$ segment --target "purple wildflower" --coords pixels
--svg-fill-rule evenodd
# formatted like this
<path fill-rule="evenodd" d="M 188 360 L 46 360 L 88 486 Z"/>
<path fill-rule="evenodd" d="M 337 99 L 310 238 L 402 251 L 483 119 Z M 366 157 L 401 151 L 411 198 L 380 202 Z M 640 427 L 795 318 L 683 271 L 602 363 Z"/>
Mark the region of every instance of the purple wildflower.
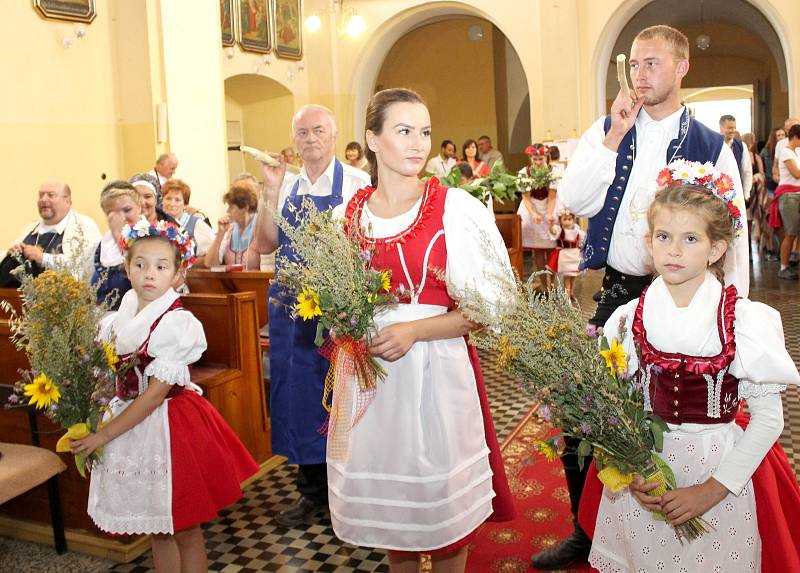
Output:
<path fill-rule="evenodd" d="M 609 425 L 613 427 L 617 427 L 619 425 L 619 421 L 617 417 L 614 416 L 610 416 L 608 420 Z"/>
<path fill-rule="evenodd" d="M 56 413 L 58 412 L 58 405 L 54 403 L 53 402 L 50 406 L 50 412 L 55 414 Z"/>
<path fill-rule="evenodd" d="M 366 263 L 369 264 L 371 261 L 372 255 L 370 251 L 368 250 L 362 250 L 360 254 L 361 259 Z"/>
<path fill-rule="evenodd" d="M 583 434 L 588 435 L 592 433 L 592 429 L 588 422 L 582 421 L 580 424 L 580 429 Z"/>
<path fill-rule="evenodd" d="M 652 373 L 658 375 L 662 374 L 663 372 L 663 368 L 657 364 L 653 364 L 652 367 Z"/>
<path fill-rule="evenodd" d="M 539 416 L 547 422 L 550 422 L 552 418 L 552 413 L 548 406 L 546 405 L 541 405 L 539 408 Z"/>
<path fill-rule="evenodd" d="M 85 363 L 90 361 L 90 357 L 88 354 L 84 354 L 82 357 L 82 361 Z"/>
<path fill-rule="evenodd" d="M 591 324 L 587 324 L 585 328 L 585 332 L 588 337 L 593 338 L 597 338 L 598 334 L 597 329 L 598 331 L 598 326 Z"/>
<path fill-rule="evenodd" d="M 351 327 L 355 327 L 358 325 L 359 321 L 357 317 L 351 317 L 349 321 L 349 323 Z"/>
<path fill-rule="evenodd" d="M 19 402 L 19 396 L 16 394 L 12 394 L 8 396 L 8 403 L 13 404 L 18 404 Z"/>

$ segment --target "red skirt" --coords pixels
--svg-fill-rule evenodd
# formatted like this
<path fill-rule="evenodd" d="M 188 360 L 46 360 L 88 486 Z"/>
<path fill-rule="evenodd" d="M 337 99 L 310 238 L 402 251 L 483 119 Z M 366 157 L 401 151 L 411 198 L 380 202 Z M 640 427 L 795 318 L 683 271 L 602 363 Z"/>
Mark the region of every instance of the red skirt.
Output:
<path fill-rule="evenodd" d="M 800 490 L 795 475 L 781 446 L 776 441 L 752 476 L 753 488 L 756 500 L 756 509 L 759 533 L 762 544 L 761 554 L 762 564 L 762 573 L 780 573 L 800 571 Z M 595 525 L 604 486 L 598 479 L 594 462 L 591 463 L 581 499 L 578 519 L 581 526 L 590 537 L 594 537 Z M 746 428 L 749 421 L 749 416 L 740 412 L 737 416 L 736 422 L 741 428 Z"/>
<path fill-rule="evenodd" d="M 217 516 L 218 511 L 238 500 L 242 495 L 240 483 L 258 471 L 259 467 L 238 437 L 222 417 L 208 401 L 192 391 L 185 391 L 169 401 L 168 410 L 172 464 L 172 510 L 174 531 L 186 529 L 210 520 Z"/>
<path fill-rule="evenodd" d="M 487 520 L 493 522 L 503 522 L 513 520 L 516 516 L 516 509 L 508 482 L 487 396 L 486 389 L 477 349 L 473 346 L 468 344 L 468 353 L 475 377 L 482 415 L 486 442 L 489 449 L 489 459 L 490 467 L 493 473 L 492 484 L 495 495 L 492 501 L 493 512 Z M 469 544 L 480 530 L 480 526 L 463 538 L 439 549 L 423 552 L 434 556 L 454 552 Z M 389 552 L 396 555 L 411 555 L 416 553 L 391 550 Z"/>

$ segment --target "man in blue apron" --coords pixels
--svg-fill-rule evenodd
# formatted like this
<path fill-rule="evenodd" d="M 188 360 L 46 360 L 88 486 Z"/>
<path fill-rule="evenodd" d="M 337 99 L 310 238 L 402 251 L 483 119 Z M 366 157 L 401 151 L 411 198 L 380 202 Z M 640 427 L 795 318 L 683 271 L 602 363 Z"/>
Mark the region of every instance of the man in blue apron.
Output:
<path fill-rule="evenodd" d="M 648 229 L 646 215 L 655 193 L 657 173 L 675 159 L 714 163 L 717 170 L 730 175 L 743 207 L 742 191 L 738 166 L 731 150 L 720 135 L 691 118 L 679 98 L 681 82 L 689 68 L 689 44 L 685 35 L 669 26 L 654 26 L 641 31 L 634 40 L 630 56 L 630 76 L 637 94 L 626 95 L 620 90 L 608 116 L 599 119 L 584 133 L 559 186 L 558 195 L 565 206 L 579 216 L 590 218 L 581 268 L 605 269 L 600 300 L 591 324 L 601 328 L 616 308 L 640 296 L 653 277 L 652 260 L 643 243 Z M 574 562 L 587 559 L 592 542 L 577 523 L 577 511 L 589 463 L 581 471 L 575 453 L 562 455 L 575 525 L 573 533 L 559 545 L 533 556 L 531 565 L 542 570 L 566 569 Z M 748 239 L 745 234 L 729 250 L 726 259 L 726 282 L 735 284 L 741 295 L 746 298 L 749 286 Z M 573 452 L 578 442 L 566 439 L 566 452 Z"/>
<path fill-rule="evenodd" d="M 270 408 L 273 453 L 287 456 L 289 463 L 298 465 L 296 485 L 300 495 L 299 500 L 276 515 L 276 521 L 285 527 L 294 527 L 313 520 L 327 505 L 326 438 L 320 431 L 328 414 L 322 406 L 323 387 L 329 364 L 319 353 L 315 343 L 316 321 L 293 320 L 286 306 L 270 302 L 281 296 L 272 285 L 268 294 L 270 353 Z M 303 200 L 308 197 L 319 210 L 331 209 L 348 200 L 359 189 L 369 184 L 368 174 L 335 160 L 336 127 L 332 112 L 322 106 L 306 105 L 297 112 L 292 121 L 292 131 L 296 147 L 304 165 L 299 174 L 286 176 L 286 166 L 279 154 L 271 154 L 281 165 L 273 168 L 262 163 L 264 190 L 259 206 L 255 248 L 264 255 L 276 250 L 276 273 L 280 268 L 281 256 L 291 260 L 294 255 L 291 243 L 275 223 L 271 213 L 278 211 L 295 226 L 300 216 Z"/>

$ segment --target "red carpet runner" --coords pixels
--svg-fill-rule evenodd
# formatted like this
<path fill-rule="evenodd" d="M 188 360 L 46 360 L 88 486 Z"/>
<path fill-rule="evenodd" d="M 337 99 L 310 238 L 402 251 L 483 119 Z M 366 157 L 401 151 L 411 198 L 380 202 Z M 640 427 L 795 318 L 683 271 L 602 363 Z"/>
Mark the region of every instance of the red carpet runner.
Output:
<path fill-rule="evenodd" d="M 536 449 L 535 441 L 550 436 L 551 428 L 537 419 L 532 410 L 501 446 L 506 470 L 518 510 L 518 516 L 513 522 L 485 524 L 472 544 L 466 569 L 466 573 L 522 573 L 537 571 L 530 566 L 530 556 L 540 550 L 552 547 L 572 531 L 572 518 L 569 508 L 569 499 L 561 463 L 557 460 L 549 463 Z M 588 565 L 579 565 L 563 571 L 567 573 L 592 571 Z"/>

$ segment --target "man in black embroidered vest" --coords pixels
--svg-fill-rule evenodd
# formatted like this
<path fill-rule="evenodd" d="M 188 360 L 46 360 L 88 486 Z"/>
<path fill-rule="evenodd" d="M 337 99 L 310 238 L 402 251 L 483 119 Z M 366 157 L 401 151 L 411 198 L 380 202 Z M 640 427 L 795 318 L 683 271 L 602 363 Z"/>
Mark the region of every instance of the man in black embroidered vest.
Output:
<path fill-rule="evenodd" d="M 72 210 L 72 197 L 70 188 L 66 183 L 58 181 L 48 181 L 41 184 L 38 192 L 37 207 L 41 219 L 26 227 L 5 254 L 0 251 L 0 287 L 15 287 L 20 284 L 10 273 L 19 263 L 19 258 L 23 259 L 29 273 L 35 276 L 47 269 L 52 269 L 82 260 L 84 256 L 83 252 L 99 241 L 101 234 L 95 222 L 90 218 Z M 78 272 L 79 268 L 70 268 L 74 272 Z"/>
<path fill-rule="evenodd" d="M 652 261 L 644 245 L 647 228 L 646 214 L 656 190 L 656 178 L 659 171 L 676 158 L 711 163 L 733 178 L 736 191 L 741 195 L 741 183 L 738 166 L 729 147 L 725 145 L 722 136 L 690 118 L 687 109 L 681 105 L 679 94 L 682 79 L 689 71 L 689 43 L 684 33 L 667 26 L 654 26 L 641 31 L 634 40 L 630 56 L 630 76 L 637 95 L 626 96 L 620 90 L 608 116 L 598 120 L 584 133 L 559 186 L 558 196 L 566 207 L 578 215 L 590 217 L 582 268 L 605 269 L 601 298 L 591 324 L 602 327 L 616 308 L 639 296 L 652 277 Z M 533 567 L 547 570 L 562 569 L 588 556 L 591 542 L 577 523 L 577 513 L 586 473 L 579 469 L 576 455 L 568 453 L 562 457 L 576 530 L 558 546 L 535 555 L 532 560 Z M 735 284 L 742 296 L 747 296 L 749 280 L 747 235 L 731 247 L 726 263 L 726 280 Z M 567 452 L 574 452 L 577 443 L 567 439 Z"/>

